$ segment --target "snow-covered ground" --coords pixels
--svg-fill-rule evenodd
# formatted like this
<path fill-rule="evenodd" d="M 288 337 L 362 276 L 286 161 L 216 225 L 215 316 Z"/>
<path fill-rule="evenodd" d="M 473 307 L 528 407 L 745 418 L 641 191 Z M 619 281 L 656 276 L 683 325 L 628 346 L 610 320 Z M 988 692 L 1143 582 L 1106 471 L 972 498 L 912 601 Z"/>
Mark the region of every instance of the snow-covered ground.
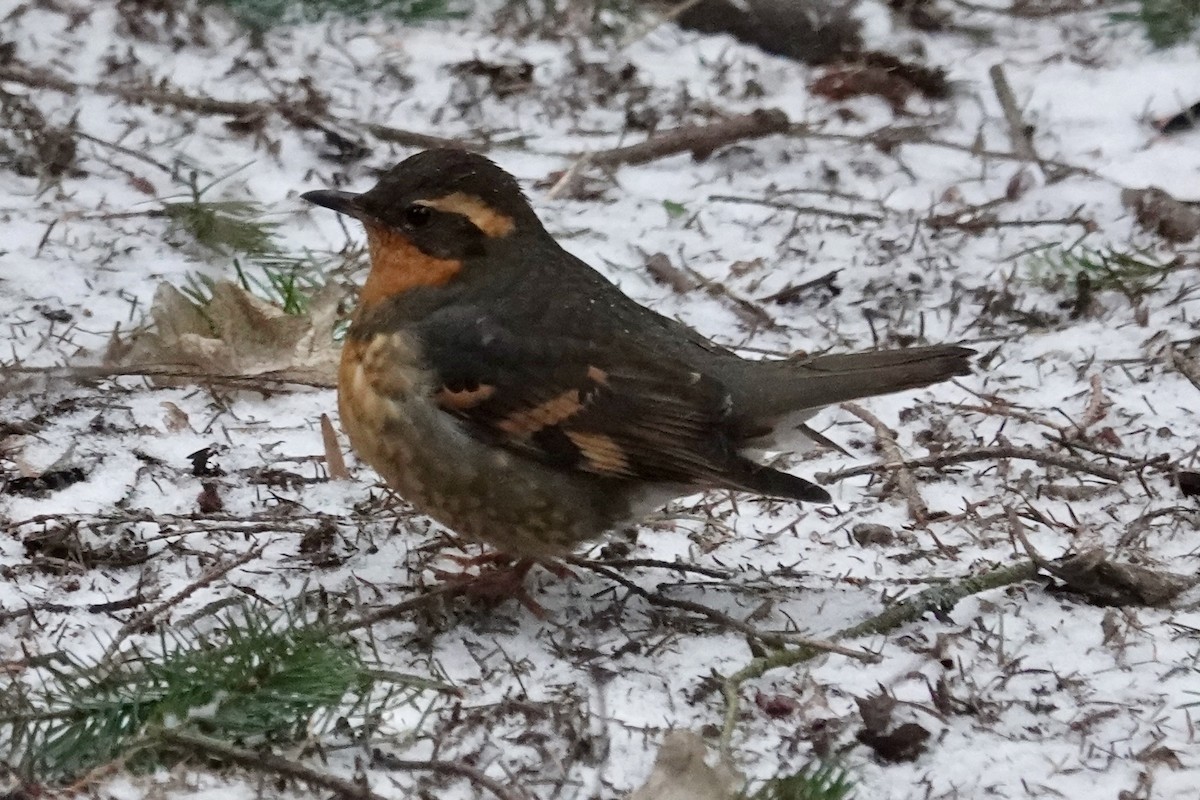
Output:
<path fill-rule="evenodd" d="M 1019 513 L 1030 541 L 1046 558 L 1102 546 L 1115 558 L 1189 575 L 1197 572 L 1197 509 L 1168 476 L 1197 466 L 1200 391 L 1170 365 L 1169 351 L 1200 336 L 1199 254 L 1144 233 L 1121 204 L 1120 189 L 1158 186 L 1184 200 L 1200 200 L 1200 132 L 1158 139 L 1147 122 L 1200 100 L 1200 51 L 1193 45 L 1152 52 L 1134 27 L 1110 24 L 1105 11 L 1024 18 L 958 9 L 964 21 L 994 29 L 994 40 L 891 30 L 882 10 L 868 8 L 876 43 L 947 68 L 955 94 L 943 102 L 910 97 L 904 114 L 871 96 L 833 103 L 807 89 L 820 71 L 733 42 L 662 26 L 623 48 L 571 35 L 522 38 L 492 32 L 488 15 L 424 24 L 336 21 L 270 31 L 261 50 L 213 10 L 171 19 L 145 5 L 0 1 L 0 39 L 15 43 L 13 64 L 81 84 L 163 81 L 182 92 L 237 102 L 310 95 L 323 116 L 371 147 L 366 158 L 337 163 L 322 131 L 302 129 L 276 114 L 249 120 L 0 80 L 0 90 L 30 99 L 52 125 L 78 127 L 76 167 L 55 180 L 0 169 L 0 362 L 27 367 L 98 363 L 114 330 L 143 322 L 158 283 L 233 276 L 231 259 L 203 254 L 150 212 L 165 198 L 187 198 L 190 173 L 211 199 L 261 202 L 287 250 L 339 251 L 362 236 L 296 196 L 318 187 L 368 188 L 376 171 L 413 152 L 370 136 L 366 123 L 495 143 L 488 154 L 519 178 L 551 232 L 640 301 L 728 344 L 767 354 L 963 341 L 981 351 L 977 374 L 919 392 L 865 401 L 911 456 L 992 445 L 1028 446 L 1115 468 L 1162 457 L 1117 482 L 1028 461 L 987 459 L 915 473 L 925 505 L 946 516 L 915 526 L 903 495 L 864 475 L 832 483 L 833 506 L 813 508 L 725 495 L 692 498 L 620 540 L 625 558 L 684 562 L 713 570 L 712 577 L 630 566 L 621 574 L 647 591 L 708 606 L 766 629 L 826 637 L 927 586 L 1026 558 L 1007 513 Z M 96 655 L 136 610 L 89 612 L 87 606 L 138 596 L 167 600 L 223 555 L 264 547 L 262 555 L 187 598 L 169 616 L 178 620 L 222 598 L 256 597 L 279 603 L 310 587 L 374 608 L 420 593 L 446 534 L 383 497 L 372 471 L 351 461 L 353 481 L 324 481 L 320 416 L 337 414 L 333 391 L 288 387 L 267 393 L 155 387 L 138 378 L 72 381 L 9 374 L 0 386 L 0 474 L 9 479 L 78 467 L 86 478 L 59 489 L 0 493 L 0 609 L 70 606 L 1 618 L 0 657 L 18 681 L 25 655 L 57 649 Z M 1040 582 L 987 592 L 886 635 L 853 642 L 882 656 L 874 665 L 833 654 L 747 683 L 733 746 L 740 770 L 757 781 L 811 759 L 814 742 L 839 754 L 866 798 L 1197 797 L 1200 763 L 1190 704 L 1200 703 L 1200 613 L 1190 592 L 1164 607 L 1099 608 Z M 604 575 L 579 568 L 573 580 L 536 572 L 529 587 L 549 615 L 542 621 L 514 602 L 488 610 L 452 609 L 376 624 L 373 644 L 388 669 L 442 675 L 463 693 L 388 720 L 416 736 L 401 756 L 463 760 L 536 798 L 620 798 L 644 781 L 667 728 L 719 729 L 724 710 L 717 682 L 753 658 L 744 636 L 681 610 L 651 605 Z M 643 139 L 626 128 L 626 107 L 656 112 L 662 129 L 773 107 L 811 130 L 738 143 L 699 163 L 685 154 L 616 169 L 584 198 L 546 196 L 553 176 L 583 153 Z M 1171 264 L 1145 292 L 1102 290 L 1073 316 L 1074 280 L 1056 283 L 1035 254 L 1079 241 Z M 854 738 L 861 725 L 855 700 L 885 690 L 904 702 L 896 713 L 933 733 L 915 761 L 884 764 Z M 843 410 L 829 409 L 815 425 L 851 455 L 825 449 L 792 458 L 788 467 L 806 476 L 880 461 L 874 430 Z M 98 796 L 263 796 L 256 780 L 181 772 L 101 782 Z M 1057 179 L 1015 159 L 988 70 L 1002 63 L 1042 157 L 1077 169 Z M 467 782 L 367 767 L 369 786 L 384 797 L 475 797 Z M 88 545 L 118 544 L 116 555 L 84 565 L 28 543 L 36 533 L 75 524 Z M 471 60 L 533 64 L 532 85 L 501 97 L 453 65 Z M 653 278 L 644 263 L 657 252 L 724 288 L 680 293 Z M 984 205 L 1000 224 L 939 228 L 926 220 Z M 836 293 L 817 286 L 787 306 L 761 299 L 836 270 Z M 188 455 L 209 446 L 224 476 L 196 478 Z M 322 768 L 351 778 L 358 751 L 331 752 Z M 890 148 L 866 134 L 910 127 L 927 129 Z M 200 513 L 201 482 L 214 481 L 225 510 Z M 851 531 L 868 522 L 893 534 L 861 545 Z M 319 529 L 334 533 L 316 555 L 301 539 Z M 855 221 L 812 208 L 874 216 Z"/>

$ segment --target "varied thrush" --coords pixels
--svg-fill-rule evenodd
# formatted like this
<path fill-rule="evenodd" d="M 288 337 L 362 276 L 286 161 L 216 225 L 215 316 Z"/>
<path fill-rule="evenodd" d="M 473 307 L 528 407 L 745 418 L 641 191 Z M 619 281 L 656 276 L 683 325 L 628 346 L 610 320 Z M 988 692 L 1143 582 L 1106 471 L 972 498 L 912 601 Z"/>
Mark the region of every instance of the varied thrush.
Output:
<path fill-rule="evenodd" d="M 372 265 L 344 344 L 338 379 L 339 415 L 354 448 L 406 501 L 457 533 L 532 563 L 568 554 L 580 545 L 675 498 L 713 487 L 813 503 L 830 502 L 828 492 L 805 479 L 759 464 L 746 454 L 776 434 L 789 432 L 825 405 L 929 385 L 969 371 L 970 349 L 946 345 L 785 360 L 746 360 L 675 321 L 637 304 L 591 267 L 562 248 L 544 228 L 513 177 L 479 154 L 440 148 L 420 153 L 394 166 L 365 194 L 328 190 L 307 192 L 303 199 L 353 217 L 365 226 Z"/>

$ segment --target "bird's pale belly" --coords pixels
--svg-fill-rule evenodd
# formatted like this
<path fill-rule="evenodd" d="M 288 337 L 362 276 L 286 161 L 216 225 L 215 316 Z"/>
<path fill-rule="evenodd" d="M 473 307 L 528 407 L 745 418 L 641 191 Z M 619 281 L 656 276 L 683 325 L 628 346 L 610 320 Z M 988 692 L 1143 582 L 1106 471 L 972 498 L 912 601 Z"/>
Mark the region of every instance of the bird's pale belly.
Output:
<path fill-rule="evenodd" d="M 515 556 L 548 557 L 563 555 L 631 517 L 630 494 L 619 485 L 599 483 L 561 472 L 476 440 L 460 427 L 460 422 L 432 403 L 429 380 L 416 365 L 402 365 L 405 349 L 394 341 L 389 344 L 386 366 L 377 363 L 383 354 L 376 351 L 376 344 L 347 344 L 339 375 L 339 407 L 342 424 L 357 454 L 411 505 L 464 537 L 485 542 Z"/>

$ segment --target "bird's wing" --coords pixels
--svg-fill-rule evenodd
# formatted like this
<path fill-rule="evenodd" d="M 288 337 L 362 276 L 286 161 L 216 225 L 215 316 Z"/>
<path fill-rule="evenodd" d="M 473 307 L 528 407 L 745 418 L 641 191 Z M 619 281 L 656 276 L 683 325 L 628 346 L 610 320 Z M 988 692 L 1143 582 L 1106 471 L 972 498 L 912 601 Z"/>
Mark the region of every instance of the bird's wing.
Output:
<path fill-rule="evenodd" d="M 560 469 L 585 472 L 609 478 L 732 488 L 813 501 L 827 500 L 825 492 L 803 480 L 762 466 L 743 457 L 731 413 L 729 393 L 721 383 L 621 338 L 606 342 L 550 336 L 517 335 L 490 318 L 457 313 L 431 316 L 416 327 L 426 364 L 436 375 L 434 400 L 443 411 L 458 418 L 472 435 Z"/>

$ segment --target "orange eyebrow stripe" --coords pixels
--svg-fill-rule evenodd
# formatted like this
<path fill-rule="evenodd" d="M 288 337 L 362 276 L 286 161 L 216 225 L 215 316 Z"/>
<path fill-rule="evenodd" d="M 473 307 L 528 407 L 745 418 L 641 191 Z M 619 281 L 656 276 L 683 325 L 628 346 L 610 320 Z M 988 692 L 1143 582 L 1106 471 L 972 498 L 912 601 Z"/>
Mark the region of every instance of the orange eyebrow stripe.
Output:
<path fill-rule="evenodd" d="M 459 214 L 466 217 L 482 232 L 490 238 L 501 238 L 508 235 L 516 225 L 513 218 L 500 212 L 476 196 L 460 192 L 456 192 L 440 198 L 420 201 L 420 204 L 441 211 Z"/>

